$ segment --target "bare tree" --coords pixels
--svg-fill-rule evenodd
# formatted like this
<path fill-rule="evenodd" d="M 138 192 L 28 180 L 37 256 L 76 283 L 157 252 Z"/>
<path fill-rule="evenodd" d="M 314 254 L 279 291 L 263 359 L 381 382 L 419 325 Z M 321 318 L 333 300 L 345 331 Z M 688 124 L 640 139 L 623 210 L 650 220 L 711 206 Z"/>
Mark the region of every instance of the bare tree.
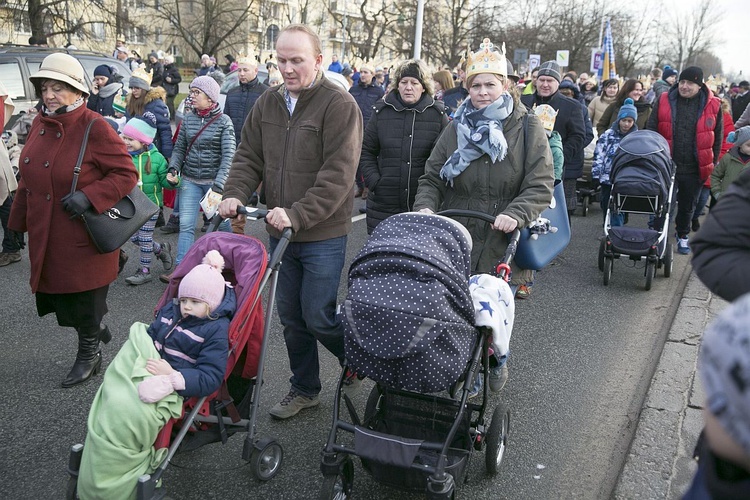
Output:
<path fill-rule="evenodd" d="M 655 55 L 654 48 L 658 42 L 659 36 L 658 24 L 655 18 L 649 18 L 644 16 L 616 15 L 611 20 L 613 35 L 616 34 L 616 66 L 619 74 L 623 76 L 634 76 L 638 73 L 645 73 L 661 62 Z"/>
<path fill-rule="evenodd" d="M 177 37 L 181 38 L 198 56 L 205 54 L 216 54 L 219 48 L 240 46 L 244 48 L 247 34 L 244 30 L 251 14 L 257 7 L 256 0 L 195 0 L 187 2 L 180 0 L 170 0 L 164 2 L 159 9 L 155 11 L 155 16 L 167 22 Z"/>
<path fill-rule="evenodd" d="M 702 0 L 692 11 L 676 11 L 670 23 L 663 28 L 670 42 L 668 47 L 672 57 L 681 72 L 684 66 L 695 65 L 697 56 L 708 51 L 720 41 L 715 34 L 716 21 L 722 14 L 721 9 L 712 0 Z"/>
<path fill-rule="evenodd" d="M 392 34 L 392 27 L 397 21 L 398 15 L 392 11 L 384 0 L 379 7 L 373 7 L 374 2 L 366 0 L 359 0 L 352 12 L 348 12 L 339 8 L 341 4 L 334 2 L 328 2 L 328 12 L 342 32 L 347 41 L 347 54 L 342 54 L 342 58 L 348 55 L 352 55 L 365 61 L 369 61 L 375 58 L 382 48 L 384 39 Z"/>
<path fill-rule="evenodd" d="M 104 0 L 92 0 L 86 5 L 87 15 L 85 19 L 81 16 L 81 4 L 72 2 L 68 0 L 27 0 L 14 3 L 8 6 L 12 11 L 6 22 L 14 24 L 28 24 L 33 38 L 42 39 L 63 35 L 70 41 L 72 35 L 82 38 L 94 36 L 93 25 L 109 25 L 112 20 L 110 14 L 105 10 Z M 25 22 L 21 23 L 22 18 Z"/>

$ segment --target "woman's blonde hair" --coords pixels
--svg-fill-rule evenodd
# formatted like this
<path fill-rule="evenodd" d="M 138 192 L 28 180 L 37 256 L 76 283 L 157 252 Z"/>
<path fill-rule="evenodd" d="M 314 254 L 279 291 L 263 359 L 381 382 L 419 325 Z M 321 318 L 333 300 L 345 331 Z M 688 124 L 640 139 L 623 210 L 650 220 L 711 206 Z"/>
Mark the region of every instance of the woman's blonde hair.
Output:
<path fill-rule="evenodd" d="M 433 80 L 439 83 L 444 91 L 455 87 L 453 76 L 451 72 L 446 70 L 440 70 L 433 74 Z"/>
<path fill-rule="evenodd" d="M 505 76 L 494 73 L 478 73 L 469 77 L 466 82 L 466 87 L 467 89 L 471 87 L 471 83 L 475 77 L 479 75 L 480 74 L 489 74 L 494 76 L 502 83 L 504 88 L 506 87 L 507 79 Z"/>

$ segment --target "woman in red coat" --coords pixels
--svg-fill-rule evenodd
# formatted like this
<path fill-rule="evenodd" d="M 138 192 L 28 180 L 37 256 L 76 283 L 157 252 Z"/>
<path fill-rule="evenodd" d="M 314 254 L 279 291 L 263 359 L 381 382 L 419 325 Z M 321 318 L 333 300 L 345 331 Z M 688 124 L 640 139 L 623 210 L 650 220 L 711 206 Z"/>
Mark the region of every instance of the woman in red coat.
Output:
<path fill-rule="evenodd" d="M 74 327 L 78 334 L 78 351 L 74 365 L 63 382 L 62 387 L 71 387 L 87 380 L 98 371 L 101 364 L 100 341 L 108 342 L 112 334 L 100 323 L 107 310 L 106 300 L 109 284 L 116 278 L 118 269 L 118 251 L 101 255 L 93 245 L 79 216 L 90 207 L 100 213 L 111 207 L 136 186 L 137 175 L 123 142 L 103 119 L 97 120 L 92 127 L 75 194 L 70 194 L 73 172 L 87 125 L 99 116 L 84 105 L 88 94 L 82 65 L 69 54 L 54 53 L 44 59 L 38 72 L 29 77 L 44 105 L 32 125 L 20 161 L 21 180 L 11 211 L 9 227 L 19 232 L 27 232 L 31 269 L 30 286 L 35 295 L 38 314 L 42 316 L 55 312 L 59 326 Z"/>

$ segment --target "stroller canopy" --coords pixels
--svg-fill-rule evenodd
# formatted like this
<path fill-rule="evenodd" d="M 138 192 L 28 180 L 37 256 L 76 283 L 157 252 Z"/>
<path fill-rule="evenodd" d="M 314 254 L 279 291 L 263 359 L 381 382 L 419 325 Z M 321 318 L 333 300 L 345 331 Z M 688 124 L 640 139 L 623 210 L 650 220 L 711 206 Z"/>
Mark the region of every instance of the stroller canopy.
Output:
<path fill-rule="evenodd" d="M 393 387 L 427 393 L 445 389 L 458 379 L 465 367 L 475 340 L 474 311 L 468 284 L 470 265 L 470 241 L 463 227 L 454 221 L 440 216 L 407 213 L 391 216 L 379 224 L 350 267 L 348 295 L 344 305 L 345 350 L 348 363 L 360 374 Z"/>
<path fill-rule="evenodd" d="M 645 196 L 659 196 L 662 201 L 666 201 L 672 181 L 674 170 L 674 165 L 671 158 L 669 146 L 665 138 L 656 132 L 645 130 L 637 130 L 623 138 L 613 160 L 611 175 L 612 185 L 612 192 L 626 195 Z"/>

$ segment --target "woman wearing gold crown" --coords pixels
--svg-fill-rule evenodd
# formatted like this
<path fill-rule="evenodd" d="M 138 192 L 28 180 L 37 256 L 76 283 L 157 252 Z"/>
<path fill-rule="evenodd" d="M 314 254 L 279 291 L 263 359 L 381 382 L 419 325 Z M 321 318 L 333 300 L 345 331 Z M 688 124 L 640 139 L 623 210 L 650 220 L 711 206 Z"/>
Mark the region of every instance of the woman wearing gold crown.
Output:
<path fill-rule="evenodd" d="M 475 219 L 459 219 L 469 230 L 474 243 L 472 251 L 472 273 L 489 272 L 504 254 L 507 244 L 506 233 L 528 225 L 548 206 L 552 197 L 554 178 L 552 157 L 545 132 L 538 118 L 527 111 L 517 98 L 508 91 L 512 83 L 507 76 L 507 66 L 503 47 L 502 52 L 495 51 L 489 39 L 485 38 L 478 51 L 468 56 L 466 68 L 466 80 L 469 96 L 456 111 L 454 117 L 436 144 L 427 162 L 425 173 L 420 179 L 414 209 L 428 213 L 448 209 L 467 209 L 488 213 L 496 217 L 492 225 Z M 519 285 L 530 279 L 530 273 L 514 270 L 512 283 Z"/>
<path fill-rule="evenodd" d="M 139 67 L 133 71 L 128 83 L 130 91 L 127 97 L 126 111 L 128 119 L 135 117 L 140 119 L 146 111 L 152 113 L 156 119 L 157 132 L 154 144 L 162 155 L 169 161 L 171 157 L 173 148 L 169 111 L 166 104 L 166 91 L 161 87 L 151 87 L 152 74 Z"/>

